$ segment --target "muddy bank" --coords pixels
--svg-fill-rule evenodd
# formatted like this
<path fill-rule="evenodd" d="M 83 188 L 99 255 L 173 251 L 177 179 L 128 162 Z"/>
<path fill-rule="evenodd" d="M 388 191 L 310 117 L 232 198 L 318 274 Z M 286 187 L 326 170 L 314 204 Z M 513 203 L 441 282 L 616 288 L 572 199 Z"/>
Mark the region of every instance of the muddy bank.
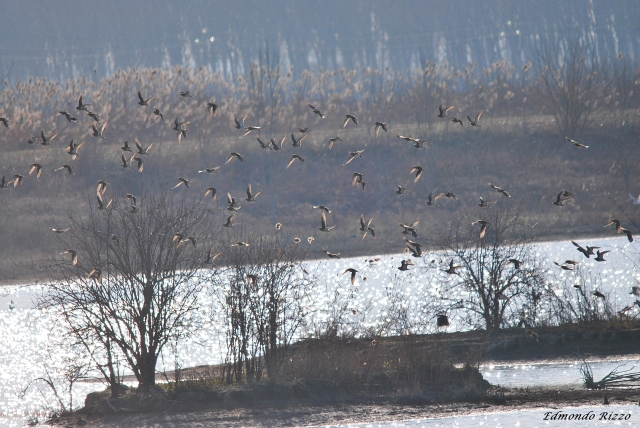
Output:
<path fill-rule="evenodd" d="M 55 425 L 64 425 L 73 424 L 80 416 L 92 426 L 107 427 L 137 426 L 142 427 L 167 427 L 190 426 L 194 427 L 217 426 L 239 427 L 244 426 L 299 426 L 358 423 L 368 423 L 388 421 L 463 416 L 477 414 L 511 412 L 522 410 L 540 409 L 540 420 L 545 410 L 582 406 L 602 406 L 605 392 L 611 405 L 637 404 L 640 397 L 640 390 L 610 391 L 596 391 L 561 389 L 546 390 L 542 389 L 501 389 L 493 388 L 484 398 L 469 402 L 431 403 L 358 403 L 340 402 L 318 406 L 300 402 L 281 404 L 258 404 L 247 407 L 233 407 L 214 409 L 204 409 L 187 412 L 166 411 L 141 413 L 112 413 L 102 417 L 87 415 L 77 415 L 72 418 L 58 421 Z"/>

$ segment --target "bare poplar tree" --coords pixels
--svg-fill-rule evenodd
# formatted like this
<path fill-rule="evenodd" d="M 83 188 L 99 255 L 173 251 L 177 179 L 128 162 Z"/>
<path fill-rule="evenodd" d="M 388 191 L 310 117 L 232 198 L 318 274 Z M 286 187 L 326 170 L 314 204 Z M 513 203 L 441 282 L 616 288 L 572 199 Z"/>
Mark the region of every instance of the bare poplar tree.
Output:
<path fill-rule="evenodd" d="M 220 248 L 225 248 L 225 252 L 220 256 L 220 264 L 225 266 L 226 271 L 212 278 L 225 323 L 228 348 L 226 370 L 227 382 L 260 381 L 265 371 L 272 379 L 281 363 L 279 350 L 291 343 L 305 321 L 305 303 L 310 299 L 311 287 L 315 279 L 302 267 L 308 248 L 306 244 L 296 244 L 290 239 L 254 235 L 246 239 L 250 243 L 250 247 L 231 247 L 232 239 L 221 241 Z"/>
<path fill-rule="evenodd" d="M 93 205 L 84 217 L 70 217 L 70 231 L 59 235 L 60 256 L 43 263 L 49 275 L 49 281 L 38 303 L 39 308 L 51 308 L 59 312 L 73 334 L 95 355 L 97 346 L 107 359 L 99 366 L 107 382 L 115 389 L 117 381 L 114 357 L 116 349 L 136 377 L 142 390 L 147 390 L 155 384 L 155 369 L 158 356 L 167 342 L 187 336 L 197 327 L 196 314 L 199 295 L 209 275 L 203 275 L 212 225 L 211 214 L 199 204 L 161 189 L 155 192 L 144 191 L 132 206 L 131 199 L 114 201 L 113 208 L 98 210 Z"/>
<path fill-rule="evenodd" d="M 556 124 L 561 132 L 570 137 L 574 135 L 578 129 L 587 126 L 598 106 L 599 100 L 603 99 L 603 94 L 608 83 L 607 79 L 606 62 L 601 59 L 593 42 L 589 37 L 583 38 L 570 36 L 558 43 L 549 40 L 541 44 L 536 51 L 534 65 L 534 69 L 538 74 L 538 81 L 533 93 L 554 117 Z"/>
<path fill-rule="evenodd" d="M 436 290 L 431 304 L 436 312 L 446 313 L 458 309 L 466 309 L 468 316 L 467 322 L 474 326 L 483 326 L 488 330 L 514 325 L 534 326 L 537 318 L 537 310 L 542 306 L 543 300 L 551 298 L 551 293 L 546 286 L 545 269 L 533 246 L 534 236 L 517 209 L 495 208 L 484 213 L 488 225 L 484 237 L 480 237 L 480 225 L 472 224 L 472 220 L 465 217 L 454 220 L 448 231 L 431 239 L 430 245 L 440 250 L 440 262 L 429 263 L 429 269 L 438 271 L 435 281 Z"/>

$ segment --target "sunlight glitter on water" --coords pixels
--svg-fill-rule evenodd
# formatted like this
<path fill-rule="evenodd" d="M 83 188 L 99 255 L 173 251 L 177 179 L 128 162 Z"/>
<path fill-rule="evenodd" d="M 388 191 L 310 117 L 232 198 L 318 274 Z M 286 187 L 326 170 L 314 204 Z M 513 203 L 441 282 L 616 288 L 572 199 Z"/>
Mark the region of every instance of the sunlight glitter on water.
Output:
<path fill-rule="evenodd" d="M 41 289 L 41 284 L 24 287 L 5 287 L 0 290 L 0 402 L 0 415 L 21 417 L 26 415 L 41 414 L 53 403 L 53 397 L 42 384 L 33 386 L 20 399 L 20 394 L 33 379 L 42 376 L 45 362 L 62 361 L 67 356 L 51 344 L 65 336 L 54 313 L 33 310 L 33 299 Z M 409 302 L 415 308 L 421 304 L 421 300 L 435 297 L 429 281 L 434 274 L 446 278 L 438 269 L 425 270 L 431 259 L 439 259 L 439 253 L 429 253 L 425 258 L 416 261 L 417 266 L 408 272 L 399 272 L 397 268 L 406 254 L 381 255 L 378 262 L 368 263 L 377 256 L 313 261 L 304 264 L 308 270 L 316 269 L 321 281 L 321 290 L 315 294 L 313 304 L 316 309 L 328 308 L 337 292 L 347 305 L 347 323 L 359 324 L 363 330 L 374 325 L 386 317 L 387 287 L 399 286 L 399 292 L 410 297 Z M 581 245 L 597 245 L 610 250 L 608 263 L 596 263 L 581 256 L 569 242 L 540 243 L 538 248 L 549 260 L 549 269 L 553 269 L 553 260 L 576 259 L 599 274 L 604 281 L 602 291 L 611 293 L 610 298 L 619 309 L 632 301 L 629 291 L 631 286 L 636 284 L 635 254 L 625 251 L 634 248 L 624 238 L 580 240 Z M 212 321 L 212 309 L 216 304 L 212 296 L 203 296 L 200 316 L 204 325 L 193 337 L 178 344 L 178 353 L 181 367 L 221 363 L 224 346 L 220 325 Z M 570 385 L 579 385 L 579 366 L 529 364 L 514 369 L 505 365 L 483 370 L 490 382 L 508 386 L 530 386 L 554 384 L 560 379 Z M 354 267 L 360 271 L 353 288 L 343 272 L 348 267 Z M 167 355 L 159 361 L 158 371 L 173 369 L 173 355 Z M 77 383 L 74 392 L 74 402 L 76 406 L 84 401 L 85 387 Z M 465 330 L 459 316 L 450 318 L 449 332 Z M 327 311 L 308 311 L 314 314 L 310 324 L 326 321 Z M 102 385 L 96 384 L 96 389 L 103 389 Z M 436 320 L 427 320 L 431 326 Z M 559 275 L 572 275 L 561 271 Z M 42 351 L 48 349 L 50 356 Z"/>

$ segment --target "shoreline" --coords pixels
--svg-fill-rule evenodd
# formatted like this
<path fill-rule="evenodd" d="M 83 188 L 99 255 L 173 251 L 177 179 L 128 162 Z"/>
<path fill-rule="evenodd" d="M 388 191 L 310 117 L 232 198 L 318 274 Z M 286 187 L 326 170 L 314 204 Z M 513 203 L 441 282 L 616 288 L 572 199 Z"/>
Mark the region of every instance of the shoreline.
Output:
<path fill-rule="evenodd" d="M 596 234 L 571 236 L 568 234 L 564 234 L 541 237 L 541 240 L 534 241 L 532 245 L 545 245 L 552 244 L 568 240 L 584 241 L 601 240 L 614 240 L 618 239 L 626 241 L 625 236 L 611 236 L 605 232 Z M 0 289 L 7 287 L 26 287 L 40 284 L 47 279 L 46 275 L 34 275 L 8 280 L 4 280 L 0 279 Z M 353 255 L 339 259 L 343 262 L 354 259 L 363 257 L 392 256 L 400 256 L 404 254 L 402 251 L 395 252 L 390 251 L 382 253 L 357 252 Z M 315 263 L 332 260 L 325 257 L 312 258 L 302 263 Z M 440 251 L 427 248 L 427 252 L 435 252 Z M 317 250 L 318 255 L 322 254 Z"/>

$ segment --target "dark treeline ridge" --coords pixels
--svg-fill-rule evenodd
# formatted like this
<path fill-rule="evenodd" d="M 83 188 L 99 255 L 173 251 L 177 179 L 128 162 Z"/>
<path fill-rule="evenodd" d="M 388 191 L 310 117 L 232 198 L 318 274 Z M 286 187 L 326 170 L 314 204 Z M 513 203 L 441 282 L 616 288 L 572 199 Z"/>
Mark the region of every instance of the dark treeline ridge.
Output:
<path fill-rule="evenodd" d="M 245 204 L 235 218 L 246 231 L 272 234 L 277 221 L 283 225 L 283 230 L 301 238 L 316 236 L 309 255 L 322 256 L 321 247 L 340 252 L 345 256 L 399 251 L 404 247 L 398 223 L 420 220 L 423 234 L 444 227 L 447 220 L 463 212 L 474 218 L 480 198 L 520 207 L 530 225 L 535 225 L 539 239 L 608 233 L 602 227 L 612 216 L 625 218 L 626 226 L 636 232 L 639 220 L 628 194 L 637 195 L 638 111 L 640 105 L 639 74 L 632 61 L 622 55 L 603 58 L 594 56 L 593 46 L 581 39 L 567 39 L 563 46 L 543 45 L 522 69 L 500 60 L 487 69 L 470 64 L 462 69 L 426 61 L 418 71 L 359 68 L 335 71 L 302 71 L 300 79 L 279 66 L 280 57 L 265 50 L 247 73 L 230 80 L 208 68 L 126 69 L 95 82 L 83 76 L 66 82 L 31 79 L 8 85 L 0 93 L 0 115 L 10 120 L 10 128 L 0 127 L 0 140 L 4 154 L 0 160 L 0 174 L 12 179 L 15 173 L 27 176 L 31 163 L 43 164 L 42 177 L 28 176 L 19 188 L 1 189 L 1 280 L 14 282 L 34 274 L 22 265 L 28 257 L 49 256 L 54 249 L 54 235 L 49 228 L 68 228 L 68 215 L 86 212 L 86 204 L 95 204 L 95 182 L 105 179 L 111 186 L 106 199 L 153 186 L 174 186 L 179 176 L 193 180 L 190 188 L 178 187 L 174 192 L 187 192 L 200 199 L 208 186 L 217 187 L 221 223 L 229 213 L 223 210 L 226 192 L 243 200 L 248 183 L 261 192 L 256 204 Z M 133 147 L 136 138 L 145 146 L 153 143 L 142 172 L 120 166 L 124 140 Z M 319 203 L 330 207 L 329 224 L 338 226 L 330 233 L 319 237 L 320 213 L 310 207 Z M 358 230 L 360 214 L 373 218 L 377 239 L 361 241 Z M 260 148 L 256 136 L 265 142 L 285 136 L 284 153 Z M 245 124 L 262 128 L 242 138 L 233 121 L 248 113 Z M 174 120 L 189 121 L 187 137 L 179 145 L 172 127 Z M 74 108 L 80 94 L 99 117 L 100 123 Z M 235 160 L 221 167 L 217 174 L 197 173 L 202 169 L 224 165 L 231 151 L 243 154 L 244 162 Z M 457 198 L 440 198 L 438 207 L 425 205 L 428 194 L 451 191 Z M 44 131 L 46 135 L 58 134 L 49 147 L 26 142 Z M 551 203 L 563 188 L 576 195 L 561 208 Z M 74 162 L 64 150 L 71 140 L 85 143 Z M 299 148 L 291 147 L 291 134 L 299 137 L 298 127 L 312 130 Z M 416 149 L 397 134 L 427 140 L 426 149 Z M 353 171 L 365 174 L 366 189 L 351 185 Z M 137 91 L 154 98 L 148 108 L 138 105 Z M 91 125 L 105 126 L 104 139 L 92 137 Z M 489 187 L 488 182 L 500 186 L 513 195 L 509 200 Z M 374 121 L 387 122 L 388 130 L 375 137 Z M 409 172 L 417 164 L 425 169 L 416 184 Z M 440 105 L 453 106 L 448 118 L 436 117 Z M 363 150 L 363 156 L 344 166 L 350 151 Z M 474 117 L 482 110 L 481 127 L 472 127 L 466 117 Z M 345 114 L 355 114 L 359 122 L 342 127 Z M 306 159 L 286 169 L 290 156 L 295 153 Z M 64 109 L 77 118 L 76 123 L 55 115 Z M 590 147 L 580 150 L 564 139 L 568 136 Z M 55 170 L 63 164 L 72 164 L 75 175 Z M 208 113 L 207 102 L 219 105 L 215 118 Z M 406 197 L 394 193 L 398 185 L 408 188 Z M 324 120 L 312 112 L 309 102 L 325 114 Z M 329 151 L 329 137 L 341 137 Z M 450 122 L 452 116 L 461 118 L 465 126 Z M 178 92 L 189 90 L 195 96 L 183 98 Z M 164 120 L 152 113 L 154 107 L 164 114 Z"/>

